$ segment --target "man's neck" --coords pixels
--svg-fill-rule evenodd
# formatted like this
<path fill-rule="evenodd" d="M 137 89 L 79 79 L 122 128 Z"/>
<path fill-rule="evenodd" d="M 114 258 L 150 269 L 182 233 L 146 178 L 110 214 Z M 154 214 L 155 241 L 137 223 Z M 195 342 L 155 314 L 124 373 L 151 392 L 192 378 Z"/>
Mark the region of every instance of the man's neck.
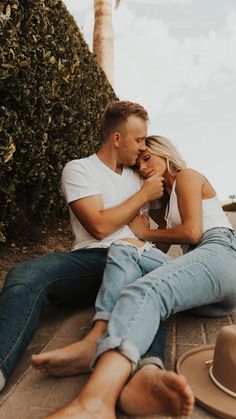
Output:
<path fill-rule="evenodd" d="M 102 145 L 99 149 L 96 154 L 97 156 L 105 165 L 118 174 L 122 174 L 123 168 L 123 164 L 121 164 L 118 160 L 117 156 L 114 152 L 114 149 L 110 149 L 112 148 L 107 144 L 106 145 Z"/>

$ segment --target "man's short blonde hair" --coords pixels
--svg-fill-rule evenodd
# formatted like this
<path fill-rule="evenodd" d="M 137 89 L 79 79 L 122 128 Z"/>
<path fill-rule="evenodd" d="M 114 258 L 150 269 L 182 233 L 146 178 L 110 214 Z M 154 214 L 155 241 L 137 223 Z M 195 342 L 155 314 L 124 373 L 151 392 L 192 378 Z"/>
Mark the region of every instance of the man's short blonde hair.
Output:
<path fill-rule="evenodd" d="M 132 115 L 142 118 L 144 121 L 148 121 L 148 114 L 144 107 L 136 103 L 128 101 L 118 101 L 109 103 L 105 109 L 101 119 L 101 137 L 102 141 L 106 141 L 112 134 L 117 131 L 124 130 L 123 126 L 127 120 L 128 117 Z"/>

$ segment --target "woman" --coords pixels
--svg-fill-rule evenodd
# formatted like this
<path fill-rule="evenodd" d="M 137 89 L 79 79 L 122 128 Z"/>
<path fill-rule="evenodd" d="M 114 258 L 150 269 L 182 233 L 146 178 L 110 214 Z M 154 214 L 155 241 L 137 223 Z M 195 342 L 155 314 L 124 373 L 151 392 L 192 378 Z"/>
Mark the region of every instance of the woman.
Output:
<path fill-rule="evenodd" d="M 115 418 L 114 410 L 116 401 L 132 370 L 136 368 L 140 355 L 144 353 L 151 343 L 160 324 L 160 320 L 164 320 L 174 313 L 199 307 L 196 311 L 201 315 L 222 316 L 230 313 L 236 305 L 236 287 L 235 280 L 236 258 L 236 238 L 231 225 L 222 210 L 213 188 L 203 175 L 191 169 L 176 166 L 175 161 L 176 151 L 170 142 L 163 137 L 153 136 L 146 139 L 147 150 L 143 152 L 138 162 L 140 172 L 146 177 L 155 172 L 164 177 L 166 190 L 170 197 L 166 214 L 167 228 L 150 229 L 148 222 L 143 216 L 137 216 L 129 225 L 141 240 L 166 243 L 179 243 L 184 245 L 185 254 L 174 260 L 168 258 L 161 262 L 159 251 L 144 245 L 143 250 L 134 243 L 126 245 L 123 243 L 112 246 L 112 261 L 109 266 L 111 287 L 124 278 L 124 271 L 127 267 L 122 268 L 122 261 L 125 254 L 129 261 L 129 285 L 122 290 L 117 302 L 110 305 L 108 317 L 105 304 L 100 311 L 99 320 L 95 323 L 102 325 L 100 333 L 104 332 L 109 318 L 107 329 L 99 341 L 94 361 L 95 367 L 90 379 L 78 397 L 68 406 L 51 417 L 63 417 L 90 417 Z M 191 411 L 192 403 L 189 397 L 186 401 L 185 415 Z M 97 407 L 97 416 L 89 410 L 90 406 Z M 101 317 L 103 312 L 107 315 L 106 319 Z M 104 398 L 109 392 L 109 397 Z"/>

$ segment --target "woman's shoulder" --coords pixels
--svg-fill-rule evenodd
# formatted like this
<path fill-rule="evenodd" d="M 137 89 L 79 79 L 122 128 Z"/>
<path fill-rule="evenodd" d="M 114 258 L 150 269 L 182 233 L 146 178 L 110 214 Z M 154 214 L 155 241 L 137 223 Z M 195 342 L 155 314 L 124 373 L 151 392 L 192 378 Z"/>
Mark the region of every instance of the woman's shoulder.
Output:
<path fill-rule="evenodd" d="M 175 180 L 176 180 L 175 187 L 176 191 L 179 192 L 184 190 L 185 191 L 189 190 L 190 192 L 194 189 L 195 190 L 201 190 L 204 184 L 205 180 L 204 176 L 202 174 L 195 170 L 190 168 L 186 168 L 177 173 Z"/>
<path fill-rule="evenodd" d="M 203 175 L 199 172 L 194 169 L 190 168 L 186 168 L 184 169 L 183 169 L 176 174 L 176 182 L 178 179 L 193 178 L 198 178 L 204 180 L 204 175 Z"/>

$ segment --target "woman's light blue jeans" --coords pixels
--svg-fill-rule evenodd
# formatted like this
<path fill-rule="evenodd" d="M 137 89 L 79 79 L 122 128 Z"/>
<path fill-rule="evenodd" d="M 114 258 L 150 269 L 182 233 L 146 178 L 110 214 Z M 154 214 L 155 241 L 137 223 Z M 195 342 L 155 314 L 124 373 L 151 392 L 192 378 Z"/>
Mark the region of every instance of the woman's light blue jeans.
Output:
<path fill-rule="evenodd" d="M 96 313 L 93 320 L 95 321 L 100 319 L 108 321 L 122 290 L 123 289 L 134 282 L 138 278 L 142 277 L 154 269 L 158 268 L 173 259 L 169 256 L 158 249 L 152 244 L 146 242 L 143 247 L 139 248 L 132 244 L 121 240 L 114 243 L 110 246 L 107 258 L 105 270 L 103 276 L 102 284 L 98 293 L 95 304 Z"/>
<path fill-rule="evenodd" d="M 161 267 L 160 252 L 154 249 L 144 251 L 140 256 L 137 248 L 133 246 L 116 245 L 112 247 L 112 263 L 109 267 L 110 275 L 110 285 L 111 293 L 117 294 L 116 284 L 123 284 L 127 275 L 129 284 L 121 292 L 111 314 L 109 312 L 114 302 L 108 297 L 104 306 L 100 306 L 105 314 L 105 318 L 110 318 L 107 331 L 100 340 L 94 361 L 104 352 L 110 349 L 117 349 L 131 361 L 135 370 L 141 355 L 145 353 L 153 340 L 161 321 L 166 319 L 172 314 L 186 310 L 194 309 L 196 314 L 207 316 L 218 317 L 228 315 L 236 306 L 236 237 L 233 231 L 226 228 L 215 228 L 205 232 L 201 241 L 195 248 L 177 259 L 170 259 L 164 254 Z M 102 314 L 98 312 L 101 319 Z"/>
<path fill-rule="evenodd" d="M 150 243 L 145 243 L 144 246 L 138 249 L 136 246 L 127 242 L 121 240 L 110 245 L 107 257 L 106 265 L 101 286 L 96 299 L 95 305 L 96 313 L 92 321 L 101 320 L 108 321 L 122 290 L 133 282 L 138 278 L 143 276 L 155 268 L 159 267 L 172 259 L 169 255 L 165 254 Z M 147 351 L 143 355 L 140 363 L 140 367 L 152 363 L 164 369 L 165 351 L 165 342 L 166 338 L 164 325 L 161 321 L 160 326 L 154 339 Z M 113 273 L 114 265 L 116 272 L 115 279 L 113 282 Z M 130 247 L 127 252 L 127 246 Z"/>

